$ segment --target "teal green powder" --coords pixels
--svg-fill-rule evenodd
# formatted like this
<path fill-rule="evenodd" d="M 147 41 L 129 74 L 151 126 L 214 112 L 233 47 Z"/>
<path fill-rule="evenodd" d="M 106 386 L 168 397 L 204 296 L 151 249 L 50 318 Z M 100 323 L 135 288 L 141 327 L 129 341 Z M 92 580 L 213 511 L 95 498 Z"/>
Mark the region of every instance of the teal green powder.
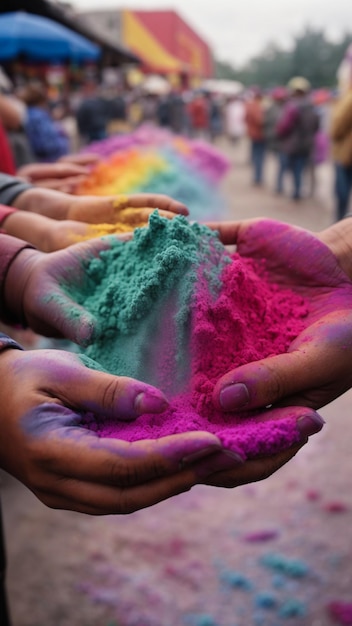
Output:
<path fill-rule="evenodd" d="M 110 372 L 119 375 L 130 376 L 160 387 L 167 393 L 175 392 L 184 386 L 189 374 L 190 319 L 195 285 L 199 279 L 206 280 L 211 295 L 215 300 L 222 286 L 220 277 L 225 264 L 230 262 L 229 256 L 215 234 L 206 227 L 198 224 L 190 224 L 182 215 L 170 220 L 160 217 L 156 211 L 150 218 L 149 227 L 135 230 L 133 239 L 127 242 L 111 239 L 111 248 L 100 253 L 99 258 L 91 260 L 88 266 L 88 281 L 70 294 L 99 320 L 99 329 L 93 344 L 84 353 Z"/>

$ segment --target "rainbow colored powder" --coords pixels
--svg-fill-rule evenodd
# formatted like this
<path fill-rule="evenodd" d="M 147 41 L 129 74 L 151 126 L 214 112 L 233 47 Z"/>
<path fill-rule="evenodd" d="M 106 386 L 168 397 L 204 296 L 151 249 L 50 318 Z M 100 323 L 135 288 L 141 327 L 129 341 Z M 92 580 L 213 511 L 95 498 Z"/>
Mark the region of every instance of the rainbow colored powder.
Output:
<path fill-rule="evenodd" d="M 218 190 L 219 183 L 229 169 L 229 162 L 222 153 L 206 142 L 193 141 L 152 126 L 144 126 L 133 132 L 122 135 L 117 135 L 90 145 L 86 149 L 101 156 L 102 160 L 97 166 L 93 167 L 88 178 L 75 190 L 78 195 L 94 195 L 103 196 L 119 194 L 150 193 L 148 192 L 166 194 L 186 204 L 190 210 L 191 219 L 203 220 L 224 217 L 227 212 L 226 202 Z"/>
<path fill-rule="evenodd" d="M 101 321 L 100 331 L 94 344 L 87 349 L 86 355 L 101 367 L 114 374 L 131 376 L 155 385 L 164 390 L 171 399 L 170 407 L 161 415 L 142 415 L 134 422 L 97 422 L 88 418 L 87 425 L 105 437 L 114 437 L 131 441 L 193 430 L 208 430 L 218 435 L 226 447 L 248 457 L 276 452 L 290 446 L 299 439 L 294 419 L 289 417 L 276 422 L 263 420 L 259 413 L 251 412 L 245 416 L 219 412 L 213 406 L 212 393 L 216 382 L 222 375 L 240 365 L 286 351 L 292 341 L 303 328 L 308 309 L 302 297 L 267 281 L 264 261 L 259 263 L 230 254 L 211 230 L 197 224 L 190 225 L 182 216 L 169 221 L 155 213 L 151 215 L 149 228 L 137 229 L 132 240 L 127 242 L 113 241 L 110 249 L 101 253 L 100 258 L 92 260 L 88 268 L 89 281 L 83 292 L 74 296 Z"/>

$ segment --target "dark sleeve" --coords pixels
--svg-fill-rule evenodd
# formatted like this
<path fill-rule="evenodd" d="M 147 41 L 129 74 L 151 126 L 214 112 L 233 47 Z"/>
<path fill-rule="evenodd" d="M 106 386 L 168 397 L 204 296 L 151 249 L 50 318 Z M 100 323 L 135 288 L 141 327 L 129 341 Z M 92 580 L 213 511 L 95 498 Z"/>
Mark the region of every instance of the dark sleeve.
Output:
<path fill-rule="evenodd" d="M 23 348 L 16 342 L 13 339 L 6 335 L 0 332 L 0 352 L 8 348 L 13 348 L 23 350 Z"/>
<path fill-rule="evenodd" d="M 33 186 L 17 178 L 0 172 L 0 204 L 10 206 L 17 196 L 28 189 L 31 189 Z"/>
<path fill-rule="evenodd" d="M 7 312 L 4 294 L 5 282 L 8 271 L 10 266 L 13 261 L 22 250 L 26 248 L 32 248 L 34 247 L 24 241 L 8 235 L 0 234 L 0 316 L 1 320 L 7 323 L 16 323 L 20 320 L 12 319 Z"/>

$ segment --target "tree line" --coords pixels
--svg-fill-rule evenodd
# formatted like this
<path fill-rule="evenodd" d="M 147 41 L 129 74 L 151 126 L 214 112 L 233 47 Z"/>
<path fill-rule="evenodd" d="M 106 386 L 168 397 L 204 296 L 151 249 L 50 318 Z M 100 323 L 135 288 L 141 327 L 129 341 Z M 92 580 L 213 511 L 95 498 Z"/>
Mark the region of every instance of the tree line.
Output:
<path fill-rule="evenodd" d="M 266 89 L 277 85 L 285 85 L 294 76 L 303 75 L 310 81 L 314 88 L 325 87 L 332 88 L 336 87 L 336 73 L 347 48 L 352 42 L 352 34 L 347 32 L 337 41 L 331 41 L 323 30 L 306 27 L 301 33 L 295 36 L 292 44 L 289 48 L 285 48 L 273 42 L 268 44 L 260 53 L 248 61 L 245 65 L 237 68 L 225 61 L 215 60 L 217 78 L 238 80 L 246 85 L 258 85 Z"/>

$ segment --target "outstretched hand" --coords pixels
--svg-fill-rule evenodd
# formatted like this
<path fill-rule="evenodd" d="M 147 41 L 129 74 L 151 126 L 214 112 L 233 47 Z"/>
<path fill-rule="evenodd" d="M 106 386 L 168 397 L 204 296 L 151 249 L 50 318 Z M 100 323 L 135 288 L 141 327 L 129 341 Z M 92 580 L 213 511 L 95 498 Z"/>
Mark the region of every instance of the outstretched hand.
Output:
<path fill-rule="evenodd" d="M 28 325 L 34 331 L 45 336 L 58 337 L 63 337 L 82 345 L 89 345 L 98 326 L 98 321 L 71 297 L 68 292 L 76 288 L 82 290 L 88 280 L 85 268 L 87 263 L 94 258 L 98 257 L 100 252 L 109 248 L 113 238 L 107 237 L 70 246 L 66 249 L 47 254 L 29 249 L 23 249 L 12 262 L 6 278 L 5 287 L 5 300 L 7 308 L 14 317 Z M 15 290 L 12 285 L 17 285 Z"/>
<path fill-rule="evenodd" d="M 167 401 L 161 392 L 151 386 L 133 379 L 94 371 L 82 365 L 76 355 L 52 350 L 24 351 L 9 349 L 0 354 L 1 385 L 0 390 L 1 419 L 0 466 L 26 484 L 44 504 L 53 508 L 67 509 L 92 514 L 130 513 L 187 490 L 207 476 L 233 464 L 229 457 L 217 457 L 222 446 L 216 436 L 205 432 L 179 434 L 156 440 L 147 440 L 130 443 L 121 440 L 100 438 L 95 432 L 82 426 L 82 413 L 93 412 L 95 417 L 126 420 L 134 419 L 143 412 L 160 413 L 167 405 Z"/>
<path fill-rule="evenodd" d="M 72 197 L 67 211 L 66 218 L 70 220 L 81 221 L 94 224 L 106 223 L 111 224 L 118 222 L 124 210 L 129 209 L 135 209 L 138 214 L 138 219 L 147 221 L 150 214 L 157 208 L 160 214 L 165 217 L 174 217 L 175 214 L 188 215 L 189 211 L 184 204 L 173 199 L 166 195 L 160 194 L 155 194 L 141 193 L 139 194 L 121 196 L 123 195 L 105 197 L 91 196 L 80 196 Z"/>
<path fill-rule="evenodd" d="M 241 366 L 227 373 L 217 382 L 213 397 L 215 405 L 221 410 L 234 411 L 262 408 L 269 405 L 290 406 L 302 406 L 318 408 L 338 397 L 352 386 L 352 283 L 341 267 L 335 254 L 318 237 L 305 230 L 282 223 L 263 219 L 207 225 L 217 230 L 224 245 L 236 244 L 238 253 L 242 256 L 265 261 L 269 280 L 302 295 L 308 302 L 309 314 L 306 320 L 306 327 L 291 344 L 287 353 L 267 358 Z"/>

